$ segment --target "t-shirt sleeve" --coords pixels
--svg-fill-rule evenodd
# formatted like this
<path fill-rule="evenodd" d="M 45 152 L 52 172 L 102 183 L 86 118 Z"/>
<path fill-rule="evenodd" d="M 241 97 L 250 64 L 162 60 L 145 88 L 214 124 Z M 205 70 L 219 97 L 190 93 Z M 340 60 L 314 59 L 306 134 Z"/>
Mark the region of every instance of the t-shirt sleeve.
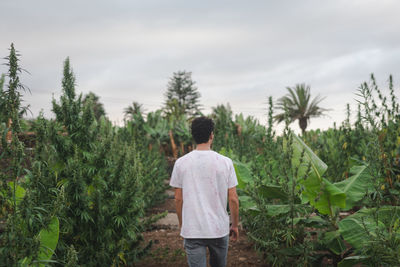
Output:
<path fill-rule="evenodd" d="M 178 161 L 176 161 L 174 165 L 170 181 L 170 186 L 173 187 L 178 188 L 182 188 L 182 176 L 180 174 Z"/>
<path fill-rule="evenodd" d="M 236 174 L 233 164 L 232 160 L 230 160 L 229 163 L 230 172 L 228 180 L 228 188 L 232 188 L 238 185 L 237 177 Z"/>

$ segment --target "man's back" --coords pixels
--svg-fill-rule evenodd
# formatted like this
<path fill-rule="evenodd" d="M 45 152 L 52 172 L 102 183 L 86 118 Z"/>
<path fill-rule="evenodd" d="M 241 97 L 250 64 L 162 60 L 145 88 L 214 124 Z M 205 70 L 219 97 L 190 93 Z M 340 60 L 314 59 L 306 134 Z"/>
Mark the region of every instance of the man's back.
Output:
<path fill-rule="evenodd" d="M 237 186 L 237 181 L 233 165 L 230 159 L 211 150 L 195 150 L 176 160 L 172 175 L 170 185 L 178 188 L 182 188 L 183 197 L 182 220 L 181 236 L 185 238 L 219 238 L 229 234 L 229 217 L 226 209 L 227 205 L 228 189 Z"/>
<path fill-rule="evenodd" d="M 232 160 L 211 150 L 211 146 L 214 138 L 214 122 L 210 118 L 200 117 L 193 120 L 191 126 L 192 137 L 196 143 L 196 149 L 176 161 L 171 178 L 170 185 L 175 188 L 175 198 L 176 210 L 181 230 L 181 234 L 184 238 L 184 245 L 189 267 L 206 267 L 206 249 L 210 252 L 209 260 L 211 267 L 226 267 L 229 238 L 231 233 L 231 241 L 237 241 L 239 234 L 238 228 L 239 218 L 239 202 L 236 190 L 237 180 Z M 227 206 L 228 199 L 233 224 L 229 228 L 229 217 L 226 210 Z"/>

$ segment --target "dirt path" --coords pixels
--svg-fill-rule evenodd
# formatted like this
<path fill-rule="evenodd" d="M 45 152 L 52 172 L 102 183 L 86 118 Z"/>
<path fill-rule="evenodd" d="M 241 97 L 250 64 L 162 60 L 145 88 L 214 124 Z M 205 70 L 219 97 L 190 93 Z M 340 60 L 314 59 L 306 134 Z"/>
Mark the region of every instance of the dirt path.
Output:
<path fill-rule="evenodd" d="M 167 267 L 188 266 L 183 246 L 183 238 L 179 235 L 177 214 L 175 212 L 174 193 L 172 189 L 167 190 L 168 197 L 164 203 L 153 209 L 154 213 L 162 212 L 167 210 L 169 215 L 155 223 L 153 231 L 143 233 L 146 241 L 153 240 L 153 245 L 150 254 L 140 262 L 134 265 L 138 267 L 154 267 L 158 266 Z M 238 242 L 229 242 L 228 259 L 227 267 L 246 267 L 253 266 L 255 267 L 268 266 L 264 264 L 263 265 L 261 257 L 254 251 L 252 244 L 248 241 L 244 231 L 240 231 Z"/>

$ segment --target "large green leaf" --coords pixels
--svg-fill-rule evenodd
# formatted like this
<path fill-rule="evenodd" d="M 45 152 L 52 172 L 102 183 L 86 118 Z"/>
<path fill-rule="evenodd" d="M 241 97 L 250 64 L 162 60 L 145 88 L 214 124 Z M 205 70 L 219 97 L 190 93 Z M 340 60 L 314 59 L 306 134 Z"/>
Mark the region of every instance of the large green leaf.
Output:
<path fill-rule="evenodd" d="M 26 190 L 22 187 L 20 185 L 16 184 L 15 187 L 15 197 L 17 206 L 24 197 L 26 193 Z M 14 186 L 14 182 L 13 181 L 9 181 L 8 184 L 13 195 Z M 0 191 L 0 196 L 6 197 L 6 193 L 3 191 Z M 12 199 L 9 199 L 7 200 L 10 205 L 12 205 L 13 201 Z"/>
<path fill-rule="evenodd" d="M 244 196 L 239 196 L 240 205 L 240 209 L 241 208 L 245 210 L 253 208 L 256 208 L 257 205 L 256 204 L 252 199 L 250 196 L 242 195 Z"/>
<path fill-rule="evenodd" d="M 240 206 L 240 208 L 255 215 L 259 213 L 260 213 L 260 209 L 258 208 L 256 203 L 252 200 L 251 196 L 239 196 Z M 270 204 L 272 205 L 267 205 L 265 206 L 266 212 L 267 215 L 272 216 L 276 216 L 289 213 L 291 209 L 290 205 L 286 204 L 280 205 L 276 205 Z M 297 204 L 295 204 L 294 207 L 295 211 L 302 211 L 302 213 L 304 213 L 305 205 Z"/>
<path fill-rule="evenodd" d="M 344 192 L 334 185 L 329 181 L 323 177 L 319 192 L 315 191 L 313 192 L 307 191 L 307 196 L 309 199 L 311 204 L 322 214 L 328 214 L 333 215 L 333 211 L 334 207 L 344 208 L 346 204 L 346 196 Z"/>
<path fill-rule="evenodd" d="M 268 215 L 271 216 L 275 216 L 289 213 L 291 210 L 291 206 L 288 204 L 274 205 L 270 204 L 272 205 L 266 205 L 266 210 Z M 294 204 L 293 206 L 296 213 L 299 211 L 303 211 L 301 212 L 304 213 L 305 205 L 299 204 Z"/>
<path fill-rule="evenodd" d="M 290 206 L 288 205 L 268 205 L 266 206 L 267 214 L 270 216 L 275 216 L 283 214 L 286 214 L 290 212 Z"/>
<path fill-rule="evenodd" d="M 239 196 L 240 206 L 240 208 L 246 211 L 247 212 L 251 213 L 252 216 L 254 216 L 261 212 L 260 211 L 257 206 L 255 202 L 254 202 L 250 196 Z"/>
<path fill-rule="evenodd" d="M 262 197 L 269 199 L 275 199 L 288 200 L 288 196 L 283 190 L 281 186 L 273 185 L 267 184 L 269 185 L 262 185 L 260 186 L 258 191 Z"/>
<path fill-rule="evenodd" d="M 347 267 L 360 266 L 364 266 L 359 264 L 368 263 L 368 260 L 369 256 L 350 256 L 348 257 L 347 257 L 340 262 L 338 263 L 338 267 Z"/>
<path fill-rule="evenodd" d="M 295 218 L 294 220 L 294 224 L 301 224 L 302 226 L 316 228 L 326 228 L 330 226 L 331 225 L 330 222 L 324 219 L 319 216 L 314 216 L 310 217 L 303 217 Z"/>
<path fill-rule="evenodd" d="M 363 247 L 365 243 L 369 241 L 370 236 L 375 237 L 378 231 L 388 231 L 388 229 L 395 221 L 400 219 L 400 207 L 396 206 L 385 206 L 376 210 L 375 208 L 369 209 L 365 208 L 345 218 L 338 223 L 339 231 L 345 240 L 356 249 L 359 249 Z M 378 221 L 375 219 L 378 218 Z"/>
<path fill-rule="evenodd" d="M 337 255 L 339 255 L 343 253 L 346 249 L 346 247 L 340 235 L 339 231 L 332 231 L 328 232 L 324 232 L 322 236 L 321 241 L 327 248 Z"/>
<path fill-rule="evenodd" d="M 333 184 L 342 190 L 346 195 L 346 205 L 345 209 L 348 210 L 357 204 L 365 195 L 368 189 L 372 189 L 371 177 L 367 171 L 367 166 L 355 166 L 351 168 L 350 172 L 354 174 L 354 175 L 347 179 L 340 182 Z"/>
<path fill-rule="evenodd" d="M 238 181 L 238 188 L 242 189 L 246 189 L 245 188 L 247 184 L 252 182 L 253 181 L 250 169 L 249 168 L 246 164 L 237 161 L 233 161 L 234 166 L 236 174 Z"/>
<path fill-rule="evenodd" d="M 294 168 L 298 168 L 298 181 L 303 187 L 302 196 L 303 194 L 303 199 L 308 199 L 311 205 L 315 207 L 321 214 L 329 214 L 333 215 L 333 211 L 334 207 L 339 207 L 344 208 L 346 203 L 346 196 L 344 192 L 322 176 L 325 172 L 327 168 L 326 164 L 314 154 L 314 153 L 298 136 L 293 134 L 293 141 L 292 145 L 293 151 L 292 164 Z M 310 165 L 310 171 L 306 173 L 309 168 Z"/>
<path fill-rule="evenodd" d="M 293 150 L 292 165 L 294 166 L 298 166 L 299 168 L 298 174 L 298 178 L 306 177 L 312 175 L 317 177 L 315 178 L 321 179 L 323 175 L 327 169 L 327 165 L 301 140 L 301 138 L 294 134 L 292 134 L 293 139 L 292 146 Z M 310 173 L 306 174 L 307 169 L 309 164 L 311 165 Z M 302 159 L 301 156 L 302 153 L 304 149 L 304 155 Z"/>
<path fill-rule="evenodd" d="M 59 221 L 57 217 L 53 217 L 47 229 L 42 229 L 39 234 L 40 245 L 40 249 L 38 257 L 38 262 L 49 261 L 51 258 L 56 248 L 58 242 L 59 236 Z M 40 264 L 40 266 L 45 266 L 42 264 Z"/>

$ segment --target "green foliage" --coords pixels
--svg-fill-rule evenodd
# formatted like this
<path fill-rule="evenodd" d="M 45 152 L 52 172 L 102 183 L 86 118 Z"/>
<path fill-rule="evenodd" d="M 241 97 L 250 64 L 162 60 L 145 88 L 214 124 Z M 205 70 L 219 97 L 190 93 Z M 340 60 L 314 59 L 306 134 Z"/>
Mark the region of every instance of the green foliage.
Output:
<path fill-rule="evenodd" d="M 51 167 L 59 182 L 64 189 L 66 207 L 63 216 L 66 223 L 62 225 L 61 245 L 57 248 L 60 261 L 65 262 L 70 261 L 70 249 L 72 245 L 78 253 L 78 263 L 88 266 L 96 266 L 100 264 L 113 265 L 120 265 L 135 261 L 147 250 L 146 246 L 141 244 L 142 239 L 141 234 L 145 225 L 141 220 L 144 216 L 144 210 L 159 199 L 164 187 L 161 181 L 166 177 L 162 175 L 163 165 L 158 154 L 147 152 L 147 147 L 141 141 L 140 136 L 144 136 L 142 121 L 138 120 L 131 123 L 125 128 L 118 131 L 104 117 L 96 121 L 91 103 L 83 104 L 81 96 L 77 97 L 75 91 L 75 79 L 67 58 L 64 65 L 63 92 L 59 104 L 53 99 L 53 110 L 56 116 L 56 121 L 47 125 L 48 143 L 39 149 L 46 152 L 44 160 L 54 162 Z"/>
<path fill-rule="evenodd" d="M 200 106 L 199 101 L 200 95 L 194 81 L 192 79 L 192 73 L 185 71 L 179 71 L 173 73 L 173 77 L 169 81 L 165 95 L 166 100 L 165 103 L 164 111 L 167 117 L 171 119 L 178 118 L 184 114 L 190 118 L 200 114 Z"/>
<path fill-rule="evenodd" d="M 400 264 L 400 216 L 400 207 L 396 206 L 384 206 L 379 208 L 365 208 L 342 220 L 339 224 L 339 230 L 341 234 L 349 244 L 353 246 L 362 256 L 358 258 L 351 257 L 343 260 L 341 266 L 346 266 L 345 262 L 358 263 L 367 263 L 372 266 L 396 266 Z"/>
<path fill-rule="evenodd" d="M 36 200 L 35 196 L 39 188 L 33 185 L 29 179 L 24 176 L 23 164 L 30 159 L 25 153 L 25 148 L 19 137 L 21 133 L 21 121 L 20 116 L 24 109 L 21 104 L 22 100 L 22 94 L 25 90 L 24 86 L 21 84 L 19 76 L 23 69 L 18 65 L 19 55 L 11 43 L 10 54 L 7 58 L 9 70 L 7 76 L 9 80 L 7 89 L 2 92 L 2 104 L 6 108 L 2 114 L 7 123 L 7 127 L 3 128 L 1 143 L 1 158 L 3 165 L 5 161 L 7 167 L 0 170 L 0 201 L 2 209 L 0 215 L 0 221 L 4 225 L 4 229 L 0 233 L 0 260 L 1 266 L 17 266 L 24 262 L 28 264 L 40 260 L 40 255 L 42 240 L 38 238 L 40 231 L 44 229 L 50 225 L 51 219 L 54 215 L 55 206 L 41 206 Z"/>
<path fill-rule="evenodd" d="M 130 264 L 141 258 L 149 248 L 150 244 L 145 244 L 141 234 L 158 216 L 146 218 L 145 211 L 164 198 L 165 185 L 164 181 L 167 177 L 165 157 L 157 150 L 148 149 L 151 141 L 146 136 L 143 117 L 139 114 L 123 128 L 114 126 L 103 116 L 95 117 L 97 99 L 91 94 L 82 101 L 82 96 L 75 93 L 75 78 L 68 57 L 64 64 L 64 76 L 62 82 L 62 94 L 59 101 L 53 100 L 54 121 L 45 119 L 42 114 L 31 124 L 36 136 L 35 150 L 30 163 L 24 171 L 22 163 L 26 160 L 23 143 L 19 141 L 18 137 L 21 130 L 19 126 L 20 94 L 17 90 L 22 88 L 16 75 L 21 70 L 13 62 L 16 57 L 12 46 L 10 57 L 10 88 L 1 94 L 8 106 L 17 109 L 7 111 L 6 118 L 13 118 L 10 128 L 2 128 L 1 160 L 7 160 L 11 163 L 8 168 L 0 170 L 1 178 L 0 198 L 2 205 L 1 221 L 5 220 L 6 230 L 0 233 L 0 262 L 6 266 L 60 263 L 69 266 L 83 265 L 88 266 L 110 265 L 117 266 Z M 12 137 L 11 142 L 7 142 L 7 134 L 11 130 Z"/>
<path fill-rule="evenodd" d="M 349 171 L 354 175 L 347 179 L 334 184 L 343 191 L 346 195 L 346 206 L 344 210 L 348 210 L 360 203 L 360 202 L 368 193 L 374 191 L 371 182 L 371 178 L 368 172 L 367 166 L 355 166 Z"/>
<path fill-rule="evenodd" d="M 144 113 L 143 105 L 135 101 L 131 105 L 124 109 L 124 114 L 126 119 L 130 120 L 134 120 L 135 118 L 135 116 L 139 116 L 143 117 Z"/>
<path fill-rule="evenodd" d="M 99 100 L 100 100 L 100 97 L 95 94 L 96 93 L 90 92 L 83 97 L 83 104 L 84 106 L 89 105 L 92 107 L 94 115 L 97 121 L 98 120 L 99 120 L 101 116 L 105 116 L 106 114 L 103 105 Z"/>
<path fill-rule="evenodd" d="M 5 76 L 3 73 L 0 77 L 0 123 L 6 123 L 7 120 L 5 112 L 5 99 L 4 90 Z"/>
<path fill-rule="evenodd" d="M 251 116 L 245 117 L 241 114 L 236 115 L 233 120 L 233 113 L 228 103 L 225 107 L 223 104 L 213 108 L 211 116 L 215 123 L 213 147 L 217 151 L 222 149 L 233 150 L 240 160 L 245 161 L 254 158 L 256 154 L 260 152 L 266 138 L 266 128 L 260 124 L 257 119 Z"/>
<path fill-rule="evenodd" d="M 242 221 L 250 237 L 269 263 L 275 266 L 288 265 L 321 265 L 323 258 L 330 258 L 334 265 L 348 266 L 358 263 L 389 266 L 398 265 L 398 219 L 395 211 L 397 207 L 383 207 L 380 203 L 397 200 L 396 181 L 390 180 L 397 172 L 397 162 L 389 159 L 389 153 L 393 158 L 398 157 L 398 142 L 395 136 L 399 134 L 398 126 L 386 120 L 377 120 L 376 116 L 382 111 L 372 104 L 370 88 L 363 86 L 364 110 L 359 110 L 355 128 L 350 125 L 349 114 L 347 119 L 339 129 L 335 128 L 324 132 L 318 131 L 304 134 L 305 142 L 285 129 L 284 137 L 274 140 L 266 139 L 260 154 L 250 158 L 249 164 L 235 162 L 239 185 Z M 376 208 L 362 210 L 344 219 L 340 215 L 340 211 L 350 210 L 363 205 L 369 205 Z M 387 108 L 386 113 L 395 118 L 397 104 L 392 104 L 392 108 Z M 273 135 L 272 126 L 268 126 L 267 135 Z M 327 165 L 321 158 L 327 159 L 333 166 Z M 345 241 L 354 246 L 350 249 L 345 245 Z M 306 143 L 316 148 L 316 154 Z M 388 132 L 390 142 L 384 139 Z M 310 214 L 313 209 L 316 215 Z"/>
<path fill-rule="evenodd" d="M 237 132 L 233 120 L 233 113 L 229 104 L 225 105 L 218 105 L 212 108 L 212 112 L 211 117 L 215 123 L 214 136 L 213 146 L 215 150 L 219 150 L 223 148 L 228 150 L 232 150 L 235 146 L 234 138 L 230 138 Z"/>
<path fill-rule="evenodd" d="M 169 129 L 169 125 L 167 120 L 162 117 L 162 110 L 158 110 L 154 112 L 149 112 L 147 115 L 147 123 L 143 125 L 146 135 L 148 139 L 151 144 L 155 145 L 160 149 L 167 146 L 169 141 L 169 135 L 168 137 Z"/>
<path fill-rule="evenodd" d="M 39 233 L 40 250 L 39 253 L 37 262 L 46 263 L 44 262 L 49 262 L 52 256 L 53 255 L 57 245 L 59 237 L 59 221 L 57 217 L 53 217 L 50 222 L 48 229 L 42 229 Z M 42 264 L 38 265 L 41 266 L 45 266 Z"/>
<path fill-rule="evenodd" d="M 255 246 L 264 256 L 268 263 L 275 266 L 292 265 L 307 265 L 312 259 L 313 242 L 309 242 L 311 235 L 306 230 L 306 224 L 298 223 L 304 220 L 308 221 L 311 208 L 306 204 L 302 204 L 299 195 L 299 187 L 296 179 L 300 173 L 299 167 L 291 163 L 294 153 L 292 146 L 294 142 L 290 131 L 286 126 L 284 137 L 277 142 L 273 140 L 272 122 L 269 126 L 266 131 L 268 137 L 263 144 L 260 154 L 255 156 L 255 161 L 251 164 L 246 164 L 235 162 L 235 168 L 239 183 L 240 205 L 242 222 L 247 231 L 248 236 L 255 242 Z M 270 99 L 270 121 L 272 121 L 272 99 Z"/>

